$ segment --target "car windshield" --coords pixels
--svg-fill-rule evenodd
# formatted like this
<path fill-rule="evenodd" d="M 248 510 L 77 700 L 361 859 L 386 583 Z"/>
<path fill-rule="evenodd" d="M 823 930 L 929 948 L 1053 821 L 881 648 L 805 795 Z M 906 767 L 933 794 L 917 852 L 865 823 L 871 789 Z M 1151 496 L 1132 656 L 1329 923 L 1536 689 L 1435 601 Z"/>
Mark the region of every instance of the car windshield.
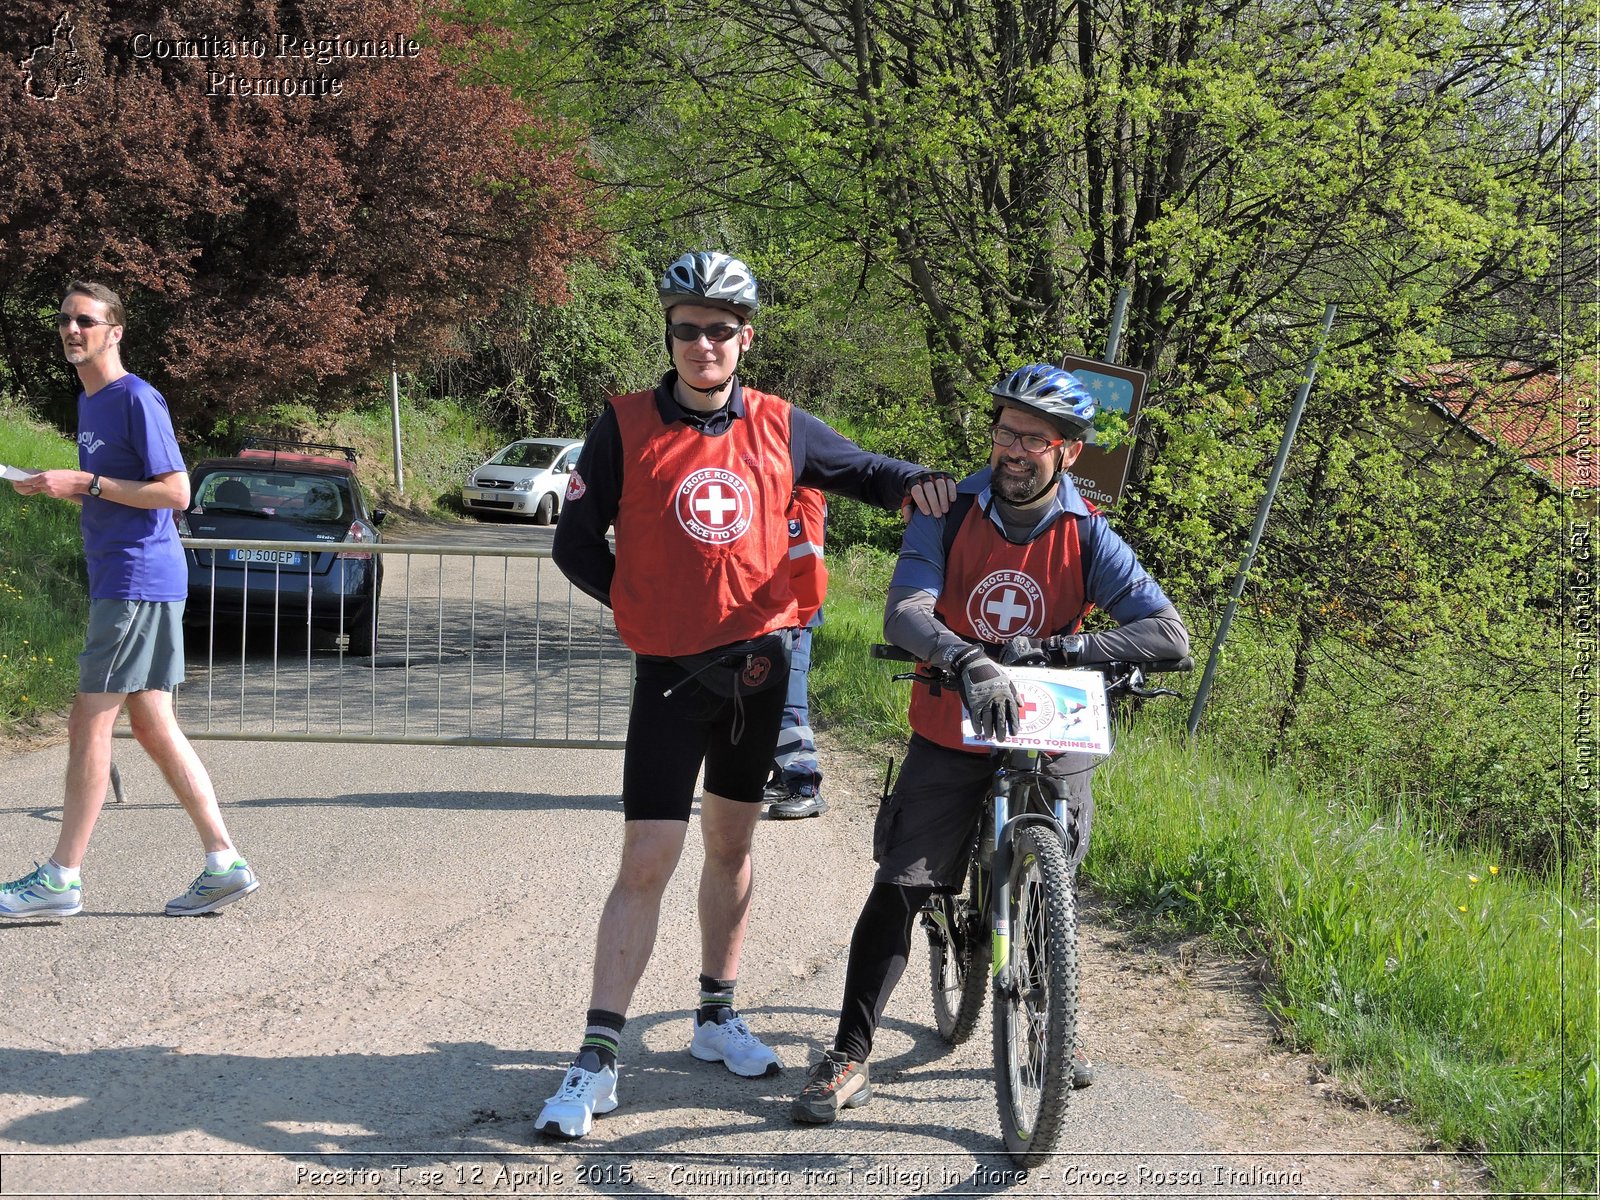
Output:
<path fill-rule="evenodd" d="M 518 442 L 504 448 L 490 460 L 490 464 L 524 468 L 542 469 L 550 466 L 556 457 L 565 447 L 561 445 L 533 442 Z"/>
<path fill-rule="evenodd" d="M 212 472 L 205 476 L 195 490 L 195 506 L 210 510 L 230 510 L 309 521 L 346 522 L 351 519 L 351 505 L 342 482 L 328 477 L 277 471 L 259 471 L 230 469 Z"/>

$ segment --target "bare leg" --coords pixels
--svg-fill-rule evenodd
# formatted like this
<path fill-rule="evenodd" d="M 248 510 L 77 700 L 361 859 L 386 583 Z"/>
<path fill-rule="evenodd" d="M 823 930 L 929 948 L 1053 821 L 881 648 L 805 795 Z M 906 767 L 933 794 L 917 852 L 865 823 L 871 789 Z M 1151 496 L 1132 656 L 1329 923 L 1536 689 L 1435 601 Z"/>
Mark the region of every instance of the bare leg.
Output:
<path fill-rule="evenodd" d="M 232 844 L 221 814 L 209 774 L 176 722 L 170 692 L 154 689 L 129 694 L 126 698 L 132 732 L 143 749 L 158 766 L 194 824 L 206 852 L 226 850 Z"/>
<path fill-rule="evenodd" d="M 75 698 L 69 717 L 69 757 L 66 778 L 62 826 L 52 858 L 61 867 L 80 868 L 104 801 L 109 781 L 110 753 L 112 733 L 117 716 L 126 697 L 117 693 L 79 693 Z"/>
<path fill-rule="evenodd" d="M 657 931 L 662 896 L 680 858 L 687 830 L 687 821 L 647 820 L 625 822 L 622 858 L 618 874 L 603 911 L 597 935 L 590 1007 L 625 1014 L 652 952 Z"/>
<path fill-rule="evenodd" d="M 761 815 L 760 804 L 736 802 L 706 791 L 701 804 L 701 827 L 705 853 L 698 898 L 702 945 L 702 972 L 715 979 L 736 979 L 748 921 L 752 887 L 751 848 L 755 826 Z"/>

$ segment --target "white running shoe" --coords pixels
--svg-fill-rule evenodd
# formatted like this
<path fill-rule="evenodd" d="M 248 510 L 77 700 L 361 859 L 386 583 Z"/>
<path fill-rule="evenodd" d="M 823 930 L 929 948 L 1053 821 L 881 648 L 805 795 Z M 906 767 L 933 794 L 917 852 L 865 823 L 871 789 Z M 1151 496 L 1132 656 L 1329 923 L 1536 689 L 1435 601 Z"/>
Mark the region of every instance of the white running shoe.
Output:
<path fill-rule="evenodd" d="M 709 1021 L 696 1025 L 689 1049 L 692 1056 L 704 1061 L 720 1061 L 733 1073 L 743 1077 L 754 1078 L 778 1074 L 781 1068 L 777 1055 L 754 1035 L 741 1017 L 735 1016 L 719 1024 Z"/>
<path fill-rule="evenodd" d="M 241 900 L 259 888 L 259 881 L 244 859 L 237 859 L 229 869 L 215 873 L 203 870 L 184 894 L 167 902 L 164 913 L 168 916 L 194 916 L 212 913 L 223 907 Z"/>
<path fill-rule="evenodd" d="M 591 1130 L 593 1116 L 610 1113 L 618 1107 L 616 1091 L 617 1073 L 614 1069 L 602 1067 L 599 1071 L 588 1071 L 574 1064 L 568 1071 L 558 1092 L 546 1101 L 535 1123 L 535 1129 L 547 1135 L 566 1140 L 574 1140 L 586 1136 Z"/>
<path fill-rule="evenodd" d="M 37 864 L 33 871 L 19 879 L 0 885 L 0 919 L 59 918 L 78 914 L 82 909 L 82 890 L 79 881 L 58 888 L 50 882 L 43 866 Z"/>

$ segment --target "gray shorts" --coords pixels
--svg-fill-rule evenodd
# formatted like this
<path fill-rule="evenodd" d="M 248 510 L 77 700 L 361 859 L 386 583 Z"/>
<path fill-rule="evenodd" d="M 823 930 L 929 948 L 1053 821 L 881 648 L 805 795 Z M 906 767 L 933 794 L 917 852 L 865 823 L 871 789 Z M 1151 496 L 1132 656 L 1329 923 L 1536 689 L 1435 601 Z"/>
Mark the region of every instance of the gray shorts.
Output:
<path fill-rule="evenodd" d="M 185 601 L 163 602 L 92 598 L 84 652 L 79 657 L 79 692 L 125 694 L 148 690 L 172 691 L 184 678 L 184 656 L 182 622 Z"/>
<path fill-rule="evenodd" d="M 874 829 L 873 854 L 879 866 L 874 881 L 905 886 L 959 889 L 963 885 L 976 839 L 978 822 L 997 762 L 987 754 L 954 751 L 913 734 L 893 792 L 881 803 Z M 1067 781 L 1069 814 L 1077 829 L 1077 846 L 1071 862 L 1074 867 L 1087 852 L 1093 804 L 1090 782 L 1098 757 L 1068 752 L 1051 760 L 1046 771 Z"/>

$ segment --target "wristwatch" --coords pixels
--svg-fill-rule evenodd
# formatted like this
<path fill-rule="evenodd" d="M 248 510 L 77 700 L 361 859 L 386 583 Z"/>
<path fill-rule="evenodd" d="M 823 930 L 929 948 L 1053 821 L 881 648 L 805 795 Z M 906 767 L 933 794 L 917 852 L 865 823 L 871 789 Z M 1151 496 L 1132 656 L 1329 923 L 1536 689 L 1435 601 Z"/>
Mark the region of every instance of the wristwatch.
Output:
<path fill-rule="evenodd" d="M 1060 642 L 1060 652 L 1066 665 L 1073 666 L 1079 662 L 1083 655 L 1085 644 L 1085 637 L 1080 634 L 1061 637 Z"/>
<path fill-rule="evenodd" d="M 91 496 L 99 497 L 102 493 L 102 490 L 100 482 L 101 476 L 97 472 L 93 477 L 86 492 Z"/>

